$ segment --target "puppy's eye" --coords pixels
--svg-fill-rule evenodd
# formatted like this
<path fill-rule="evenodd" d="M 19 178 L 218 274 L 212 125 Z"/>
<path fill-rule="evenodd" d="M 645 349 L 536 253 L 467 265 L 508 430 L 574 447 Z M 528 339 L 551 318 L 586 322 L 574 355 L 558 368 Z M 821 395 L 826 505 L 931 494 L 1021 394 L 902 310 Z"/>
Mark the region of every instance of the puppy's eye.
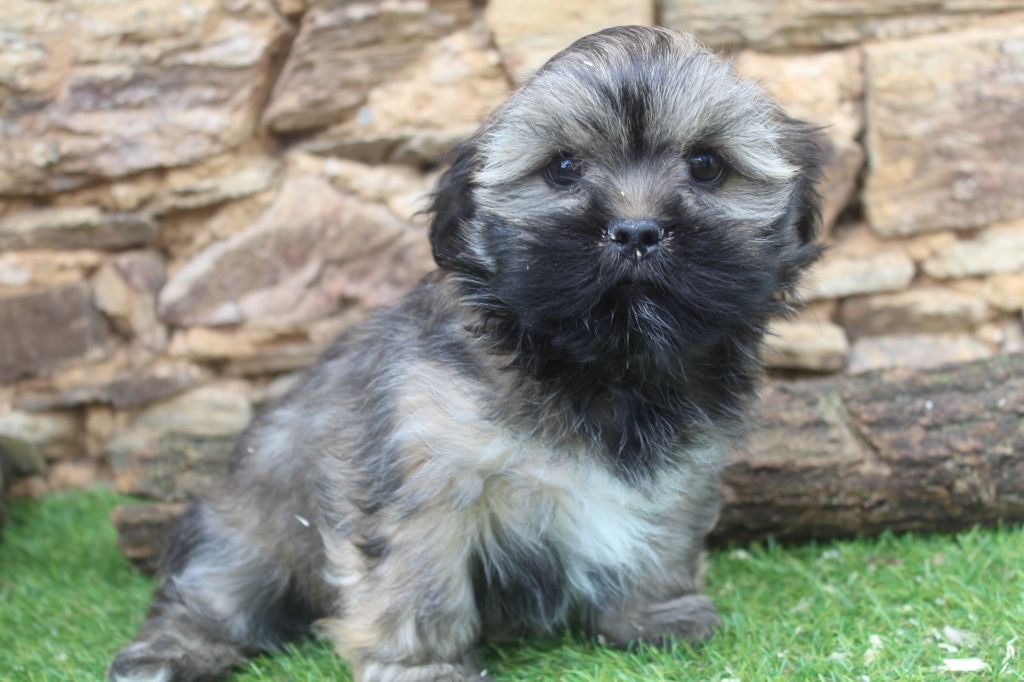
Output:
<path fill-rule="evenodd" d="M 701 150 L 689 155 L 688 161 L 690 176 L 693 180 L 703 184 L 711 184 L 720 180 L 724 175 L 726 168 L 726 164 L 720 155 L 712 151 L 706 150 Z"/>
<path fill-rule="evenodd" d="M 565 188 L 570 187 L 579 181 L 582 176 L 584 168 L 583 161 L 577 158 L 561 154 L 550 160 L 545 169 L 544 174 L 548 182 L 557 187 Z"/>

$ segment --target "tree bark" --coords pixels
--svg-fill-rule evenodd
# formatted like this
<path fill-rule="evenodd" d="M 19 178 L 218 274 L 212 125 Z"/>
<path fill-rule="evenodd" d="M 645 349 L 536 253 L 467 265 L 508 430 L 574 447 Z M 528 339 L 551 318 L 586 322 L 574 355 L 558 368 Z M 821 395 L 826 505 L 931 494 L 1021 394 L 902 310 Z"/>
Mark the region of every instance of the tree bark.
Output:
<path fill-rule="evenodd" d="M 783 540 L 842 537 L 876 533 L 884 529 L 949 531 L 1000 520 L 1024 520 L 1024 355 L 1012 355 L 929 370 L 891 370 L 829 380 L 768 384 L 762 394 L 759 425 L 726 472 L 723 513 L 711 541 L 756 540 L 770 535 Z"/>
<path fill-rule="evenodd" d="M 782 540 L 824 539 L 877 533 L 883 529 L 951 531 L 977 524 L 1024 520 L 1024 355 L 1012 355 L 931 370 L 893 370 L 821 380 L 768 382 L 762 392 L 756 429 L 725 471 L 722 516 L 710 539 L 712 544 L 763 539 L 769 536 Z M 167 526 L 185 508 L 181 504 L 125 505 L 112 514 L 123 553 L 144 570 L 152 570 Z"/>
<path fill-rule="evenodd" d="M 118 538 L 118 546 L 124 556 L 143 572 L 149 574 L 156 572 L 164 540 L 173 524 L 183 515 L 187 508 L 187 503 L 164 503 L 123 505 L 115 508 L 111 514 L 111 520 L 117 530 Z"/>

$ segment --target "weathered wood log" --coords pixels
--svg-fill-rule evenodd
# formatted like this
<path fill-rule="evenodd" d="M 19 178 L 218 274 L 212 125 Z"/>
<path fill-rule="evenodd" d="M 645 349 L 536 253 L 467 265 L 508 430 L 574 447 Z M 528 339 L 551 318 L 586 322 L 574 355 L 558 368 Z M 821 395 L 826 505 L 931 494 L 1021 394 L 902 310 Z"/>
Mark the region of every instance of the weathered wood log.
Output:
<path fill-rule="evenodd" d="M 167 536 L 170 528 L 184 513 L 188 505 L 183 503 L 158 503 L 150 504 L 123 505 L 113 510 L 110 518 L 118 533 L 118 546 L 124 556 L 144 573 L 151 574 L 156 571 L 164 540 Z"/>
<path fill-rule="evenodd" d="M 727 472 L 723 513 L 711 540 L 751 540 L 771 535 L 780 539 L 832 538 L 875 533 L 884 529 L 949 531 L 1000 520 L 1024 521 L 1024 355 L 1012 355 L 925 371 L 892 370 L 830 380 L 768 384 L 761 397 L 761 427 L 750 436 L 747 451 L 739 453 Z"/>
<path fill-rule="evenodd" d="M 833 379 L 770 383 L 763 389 L 758 426 L 726 471 L 722 517 L 711 538 L 713 543 L 754 540 L 772 536 L 784 540 L 843 537 L 875 533 L 884 529 L 949 531 L 977 524 L 1024 520 L 1024 354 L 929 370 L 894 370 Z M 167 525 L 184 510 L 180 503 L 122 506 L 113 515 L 123 553 L 143 569 L 152 569 Z"/>

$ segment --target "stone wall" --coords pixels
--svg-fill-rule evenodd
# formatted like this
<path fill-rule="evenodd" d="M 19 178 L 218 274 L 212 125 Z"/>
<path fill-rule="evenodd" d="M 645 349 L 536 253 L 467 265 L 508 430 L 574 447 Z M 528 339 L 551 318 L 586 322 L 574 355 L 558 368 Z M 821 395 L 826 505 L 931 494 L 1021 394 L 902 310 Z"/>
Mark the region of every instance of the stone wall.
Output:
<path fill-rule="evenodd" d="M 368 309 L 393 300 L 432 268 L 421 209 L 444 151 L 467 133 L 532 70 L 575 37 L 612 24 L 657 22 L 697 34 L 735 56 L 738 70 L 762 81 L 794 114 L 824 125 L 832 159 L 824 189 L 831 251 L 806 282 L 807 309 L 794 320 L 777 323 L 768 351 L 770 365 L 785 373 L 859 372 L 881 366 L 921 366 L 1024 350 L 1024 0 L 846 0 L 842 2 L 677 0 L 490 0 L 176 0 L 6 0 L 0 4 L 0 449 L 18 494 L 84 486 L 98 477 L 114 479 L 121 490 L 168 500 L 184 499 L 221 465 L 234 437 L 260 403 L 286 389 L 295 372 Z"/>

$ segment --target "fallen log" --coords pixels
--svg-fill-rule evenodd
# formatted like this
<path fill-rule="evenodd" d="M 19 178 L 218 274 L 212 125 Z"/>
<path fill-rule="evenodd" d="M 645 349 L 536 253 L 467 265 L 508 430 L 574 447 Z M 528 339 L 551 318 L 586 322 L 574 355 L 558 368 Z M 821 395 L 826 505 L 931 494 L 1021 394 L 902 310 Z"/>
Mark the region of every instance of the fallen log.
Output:
<path fill-rule="evenodd" d="M 831 379 L 767 383 L 759 407 L 759 425 L 725 471 L 722 514 L 710 542 L 752 541 L 771 536 L 781 540 L 825 539 L 877 533 L 883 529 L 952 531 L 978 524 L 1024 520 L 1024 355 L 1013 355 L 930 370 L 891 370 Z M 184 504 L 123 505 L 112 514 L 122 552 L 143 570 L 152 570 L 168 525 L 182 512 Z"/>
<path fill-rule="evenodd" d="M 119 548 L 123 555 L 144 573 L 151 574 L 156 572 L 164 539 L 172 525 L 183 515 L 188 505 L 181 503 L 156 503 L 125 505 L 115 508 L 111 514 L 111 520 L 117 531 Z"/>
<path fill-rule="evenodd" d="M 747 449 L 736 456 L 725 477 L 723 513 L 711 541 L 756 540 L 770 535 L 786 541 L 874 534 L 884 529 L 952 531 L 978 524 L 1024 520 L 1024 355 L 1009 355 L 972 363 L 951 365 L 931 370 L 892 370 L 819 381 L 768 383 L 762 395 L 760 428 L 751 435 Z"/>

